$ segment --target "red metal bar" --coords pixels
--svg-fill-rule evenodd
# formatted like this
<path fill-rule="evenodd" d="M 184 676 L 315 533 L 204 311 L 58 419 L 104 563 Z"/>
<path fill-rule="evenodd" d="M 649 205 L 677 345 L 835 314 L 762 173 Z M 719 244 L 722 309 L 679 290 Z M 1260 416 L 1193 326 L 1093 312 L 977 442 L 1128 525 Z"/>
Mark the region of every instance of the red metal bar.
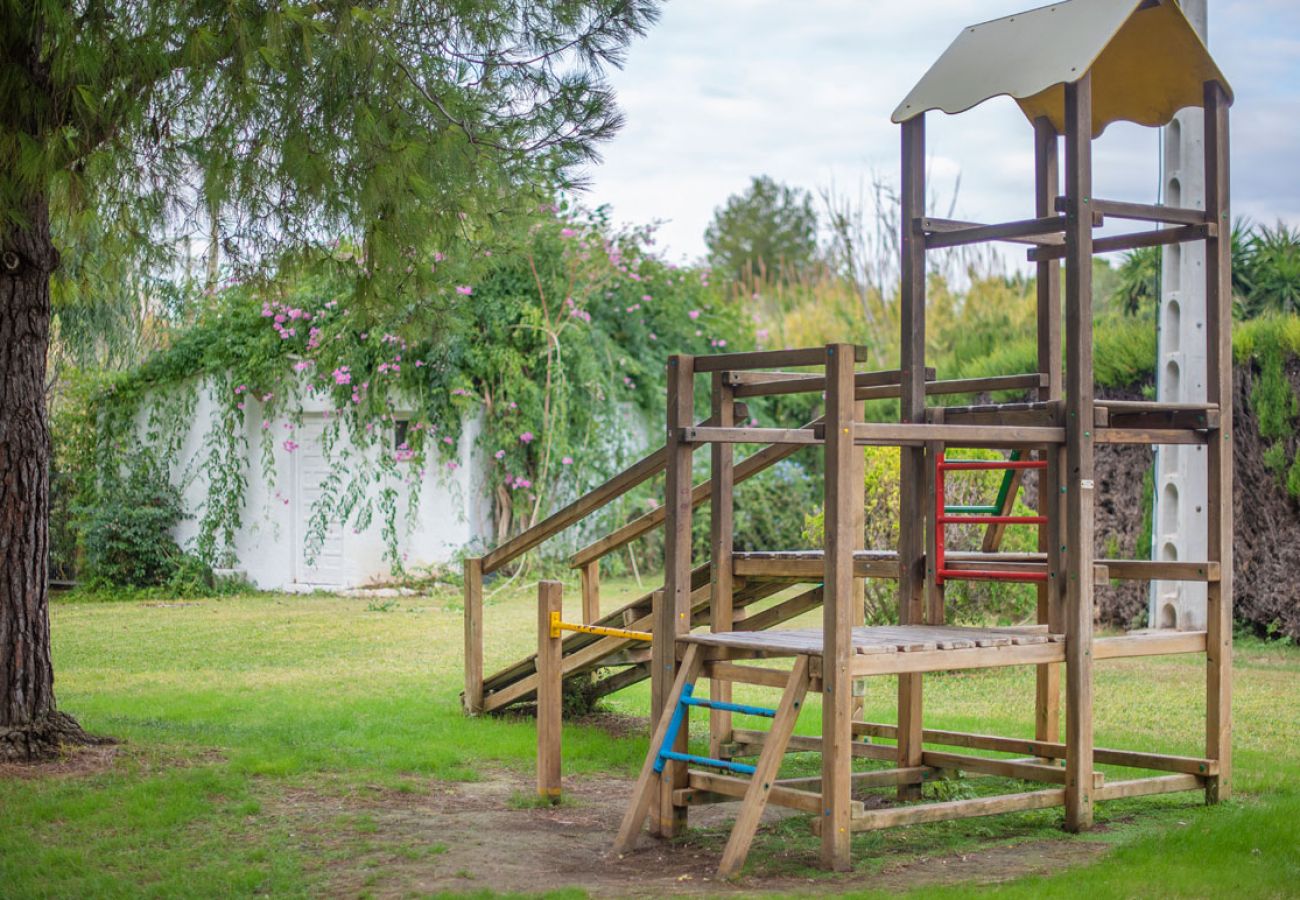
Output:
<path fill-rule="evenodd" d="M 944 451 L 939 450 L 936 460 L 935 487 L 936 503 L 936 519 L 935 536 L 936 558 L 935 562 L 936 580 L 936 585 L 942 585 L 944 581 L 942 574 L 945 557 L 945 533 L 942 521 L 945 515 L 945 498 Z"/>
<path fill-rule="evenodd" d="M 939 524 L 1033 524 L 1037 525 L 1046 524 L 1047 520 L 1045 516 L 978 515 L 977 515 L 943 515 L 938 518 Z"/>
<path fill-rule="evenodd" d="M 951 471 L 962 471 L 1028 469 L 1046 469 L 1046 460 L 979 460 L 948 462 L 941 459 L 937 466 L 942 470 Z"/>
<path fill-rule="evenodd" d="M 1021 582 L 1032 582 L 1046 581 L 1048 576 L 1046 572 L 1027 572 L 992 570 L 945 569 L 938 570 L 938 576 L 944 578 L 959 578 L 971 580 L 991 580 Z"/>
<path fill-rule="evenodd" d="M 1047 573 L 999 570 L 977 570 L 946 567 L 945 524 L 1025 524 L 1042 525 L 1047 523 L 1046 516 L 976 515 L 946 515 L 945 471 L 1007 470 L 1012 469 L 1046 469 L 1046 460 L 976 460 L 947 462 L 944 451 L 940 450 L 936 458 L 935 486 L 936 504 L 935 512 L 936 518 L 936 584 L 942 585 L 947 578 L 1018 582 L 1047 582 Z"/>

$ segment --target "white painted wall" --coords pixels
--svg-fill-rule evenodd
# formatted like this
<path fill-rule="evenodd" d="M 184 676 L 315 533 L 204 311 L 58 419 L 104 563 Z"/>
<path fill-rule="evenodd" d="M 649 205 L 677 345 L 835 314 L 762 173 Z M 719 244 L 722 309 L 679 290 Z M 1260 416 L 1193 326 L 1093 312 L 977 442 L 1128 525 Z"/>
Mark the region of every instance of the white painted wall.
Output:
<path fill-rule="evenodd" d="M 327 455 L 322 443 L 329 410 L 323 398 L 305 398 L 301 425 L 282 417 L 270 420 L 274 451 L 272 478 L 266 478 L 261 459 L 263 406 L 251 396 L 246 402 L 243 434 L 249 448 L 245 471 L 248 481 L 234 552 L 234 563 L 258 588 L 297 591 L 344 589 L 381 583 L 391 578 L 378 513 L 365 530 L 333 521 L 318 558 L 309 561 L 303 553 L 312 503 L 320 494 L 323 479 L 336 471 L 346 484 L 362 466 L 362 454 L 378 454 L 380 448 L 358 449 L 343 428 Z M 484 486 L 485 461 L 474 449 L 482 421 L 474 417 L 465 423 L 456 454 L 456 469 L 431 458 L 422 479 L 415 475 L 415 483 L 393 482 L 399 491 L 398 515 L 399 547 L 408 571 L 449 561 L 461 548 L 484 541 L 490 533 L 490 508 Z M 197 401 L 172 469 L 173 482 L 180 487 L 190 516 L 175 529 L 175 538 L 183 548 L 194 544 L 209 488 L 204 466 L 217 417 L 210 384 L 199 387 Z M 418 489 L 421 497 L 413 516 L 408 514 L 410 493 Z M 398 471 L 410 475 L 415 462 L 397 463 Z M 368 495 L 376 498 L 382 485 L 370 484 Z M 139 419 L 142 430 L 147 417 L 147 404 Z M 285 441 L 293 440 L 299 447 L 287 450 Z M 383 452 L 392 452 L 390 435 Z"/>

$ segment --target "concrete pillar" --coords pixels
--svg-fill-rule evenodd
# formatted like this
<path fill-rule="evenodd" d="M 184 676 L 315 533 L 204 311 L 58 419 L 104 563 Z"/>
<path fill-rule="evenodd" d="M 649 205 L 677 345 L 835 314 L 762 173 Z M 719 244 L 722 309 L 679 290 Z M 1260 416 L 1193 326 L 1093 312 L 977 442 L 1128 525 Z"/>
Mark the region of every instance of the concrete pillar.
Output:
<path fill-rule="evenodd" d="M 1206 402 L 1205 259 L 1203 243 L 1193 242 L 1164 247 L 1159 304 L 1156 397 L 1161 402 Z M 1160 446 L 1156 453 L 1151 556 L 1157 560 L 1205 560 L 1207 551 L 1207 458 L 1203 446 Z M 1183 109 L 1164 130 L 1162 144 L 1162 194 L 1164 205 L 1204 209 L 1203 111 L 1199 108 Z M 1152 627 L 1202 630 L 1206 623 L 1206 587 L 1204 583 L 1156 581 L 1151 584 L 1149 622 Z M 1182 9 L 1204 41 L 1207 37 L 1207 0 L 1181 0 Z"/>

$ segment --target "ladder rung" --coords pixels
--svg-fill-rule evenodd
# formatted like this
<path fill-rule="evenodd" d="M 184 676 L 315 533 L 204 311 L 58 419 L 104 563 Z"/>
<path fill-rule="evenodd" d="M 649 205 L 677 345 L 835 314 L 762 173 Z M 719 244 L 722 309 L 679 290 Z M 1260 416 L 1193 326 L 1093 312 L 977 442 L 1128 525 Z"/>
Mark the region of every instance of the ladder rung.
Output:
<path fill-rule="evenodd" d="M 776 711 L 772 709 L 703 698 L 696 698 L 692 696 L 683 696 L 680 701 L 686 705 L 739 713 L 743 714 L 773 718 Z"/>
<path fill-rule="evenodd" d="M 659 755 L 661 759 L 669 759 L 677 761 L 709 766 L 739 773 L 753 775 L 756 770 L 755 766 L 739 763 L 668 750 L 662 750 Z"/>

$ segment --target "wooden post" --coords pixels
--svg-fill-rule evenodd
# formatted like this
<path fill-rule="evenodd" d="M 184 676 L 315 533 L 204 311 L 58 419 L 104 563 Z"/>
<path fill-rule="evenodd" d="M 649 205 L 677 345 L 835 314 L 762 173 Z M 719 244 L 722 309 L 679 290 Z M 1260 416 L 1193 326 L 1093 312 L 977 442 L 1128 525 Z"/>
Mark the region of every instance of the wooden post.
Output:
<path fill-rule="evenodd" d="M 854 444 L 853 424 L 854 396 L 854 365 L 852 344 L 833 344 L 826 347 L 825 474 L 824 497 L 823 703 L 821 863 L 839 872 L 850 868 L 851 762 L 853 696 L 851 673 L 854 581 L 853 552 L 859 539 L 853 531 L 858 518 L 852 507 L 861 505 L 860 486 L 854 484 L 852 454 L 862 454 Z"/>
<path fill-rule="evenodd" d="M 1206 802 L 1217 802 L 1231 797 L 1232 748 L 1231 739 L 1233 584 L 1233 412 L 1234 389 L 1232 365 L 1231 222 L 1230 214 L 1228 100 L 1225 89 L 1216 82 L 1206 82 L 1204 92 L 1205 207 L 1208 220 L 1218 224 L 1217 236 L 1206 241 L 1207 402 L 1219 404 L 1221 425 L 1208 444 L 1208 561 L 1220 563 L 1220 579 L 1207 585 L 1207 712 L 1206 757 L 1220 761 L 1217 775 L 1206 779 Z"/>
<path fill-rule="evenodd" d="M 928 625 L 942 625 L 946 622 L 945 586 L 939 582 L 937 564 L 939 535 L 943 526 L 938 522 L 938 482 L 936 466 L 938 456 L 945 446 L 940 442 L 929 441 L 924 444 L 925 495 L 925 507 L 936 514 L 927 517 L 925 532 L 925 545 L 926 561 L 925 574 L 926 610 L 924 620 Z M 943 407 L 938 407 L 931 415 L 935 424 L 943 424 Z"/>
<path fill-rule="evenodd" d="M 482 558 L 468 557 L 464 559 L 464 629 L 465 683 L 463 701 L 464 710 L 469 715 L 479 715 L 483 709 L 483 626 L 482 583 L 483 579 Z"/>
<path fill-rule="evenodd" d="M 1066 516 L 1066 657 L 1067 669 L 1066 828 L 1072 832 L 1089 828 L 1093 820 L 1093 751 L 1092 692 L 1094 491 L 1092 325 L 1092 246 L 1091 183 L 1092 99 L 1091 74 L 1086 72 L 1077 82 L 1065 85 L 1065 191 L 1067 211 L 1066 242 Z"/>
<path fill-rule="evenodd" d="M 855 501 L 850 508 L 853 516 L 854 551 L 866 549 L 865 480 L 865 463 L 864 448 L 856 447 L 850 458 L 849 480 L 853 486 Z M 866 579 L 854 577 L 852 601 L 853 609 L 853 627 L 865 626 L 865 595 Z M 866 678 L 855 682 L 852 715 L 854 721 L 862 721 L 864 717 Z M 853 422 L 864 422 L 866 417 L 866 402 L 858 399 L 853 405 Z"/>
<path fill-rule="evenodd" d="M 925 319 L 926 263 L 924 237 L 916 230 L 915 221 L 925 215 L 925 125 L 923 113 L 902 123 L 901 239 L 900 354 L 900 422 L 925 422 Z M 900 447 L 899 608 L 899 624 L 921 624 L 924 620 L 925 563 L 933 568 L 933 560 L 924 561 L 926 511 L 924 505 L 926 482 L 924 448 Z M 905 674 L 898 678 L 898 767 L 921 766 L 922 738 L 922 674 Z M 899 785 L 898 797 L 906 801 L 920 798 L 920 788 L 915 785 Z"/>
<path fill-rule="evenodd" d="M 1063 602 L 1061 508 L 1061 450 L 1053 445 L 1041 449 L 1048 466 L 1038 474 L 1038 509 L 1049 521 L 1038 529 L 1038 549 L 1047 556 L 1048 582 L 1037 584 L 1037 621 L 1058 634 L 1063 630 Z M 1060 264 L 1055 259 L 1037 263 L 1037 345 L 1038 371 L 1047 375 L 1047 384 L 1039 389 L 1038 400 L 1057 401 L 1062 399 Z M 1060 183 L 1058 136 L 1049 119 L 1041 117 L 1034 121 L 1036 217 L 1053 216 Z M 1035 737 L 1039 740 L 1057 742 L 1060 730 L 1060 664 L 1047 664 L 1036 667 Z"/>
<path fill-rule="evenodd" d="M 711 595 L 711 631 L 716 632 L 731 631 L 733 626 L 733 564 L 732 560 L 734 520 L 733 498 L 734 484 L 734 444 L 714 442 L 711 446 L 710 497 Z M 734 427 L 735 408 L 734 389 L 724 382 L 722 372 L 713 373 L 711 388 L 711 417 L 719 427 Z M 732 716 L 727 710 L 710 710 L 710 757 L 721 758 L 723 745 L 731 740 Z M 710 698 L 729 702 L 733 696 L 730 681 L 710 680 Z"/>
<path fill-rule="evenodd" d="M 580 568 L 580 577 L 583 619 L 584 624 L 593 624 L 601 618 L 600 603 L 600 562 L 598 558 L 590 561 Z"/>
<path fill-rule="evenodd" d="M 658 721 L 665 709 L 676 675 L 676 635 L 688 633 L 690 626 L 692 489 L 692 445 L 681 440 L 682 429 L 694 424 L 693 400 L 694 358 L 689 355 L 674 355 L 668 359 L 667 382 L 665 503 L 665 587 L 653 611 L 652 674 L 652 720 Z M 686 767 L 678 762 L 668 762 L 660 779 L 659 814 L 656 818 L 658 835 L 673 838 L 685 827 L 688 807 L 673 805 L 672 791 L 687 786 Z M 674 749 L 685 752 L 688 730 L 684 723 Z"/>
<path fill-rule="evenodd" d="M 551 615 L 562 616 L 562 583 L 555 581 L 540 581 L 538 587 L 538 648 L 536 664 L 537 674 L 537 791 L 539 796 L 558 802 L 561 796 L 562 694 L 562 656 L 561 637 L 551 635 Z"/>

